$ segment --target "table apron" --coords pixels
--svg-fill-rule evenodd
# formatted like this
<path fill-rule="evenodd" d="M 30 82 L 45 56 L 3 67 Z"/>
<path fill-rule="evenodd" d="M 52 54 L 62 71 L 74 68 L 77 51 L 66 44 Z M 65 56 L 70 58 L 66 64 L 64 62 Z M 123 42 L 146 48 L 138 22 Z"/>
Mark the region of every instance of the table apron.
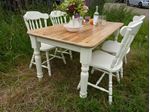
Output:
<path fill-rule="evenodd" d="M 38 39 L 36 40 L 39 41 L 39 42 L 51 45 L 58 47 L 67 49 L 78 52 L 82 52 L 83 49 L 95 49 L 93 48 L 86 48 L 79 46 L 74 45 L 66 43 L 56 41 L 48 39 L 46 39 L 38 37 L 33 37 Z M 30 36 L 31 38 L 34 36 Z"/>

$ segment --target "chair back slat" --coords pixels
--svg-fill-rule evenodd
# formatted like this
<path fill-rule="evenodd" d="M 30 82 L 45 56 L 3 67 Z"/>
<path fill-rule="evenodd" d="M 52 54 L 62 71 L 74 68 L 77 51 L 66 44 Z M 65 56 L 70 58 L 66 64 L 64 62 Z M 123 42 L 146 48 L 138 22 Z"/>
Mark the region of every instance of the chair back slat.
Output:
<path fill-rule="evenodd" d="M 52 24 L 53 25 L 66 23 L 66 13 L 58 10 L 54 10 L 56 11 L 52 11 L 50 14 L 50 17 Z"/>
<path fill-rule="evenodd" d="M 34 20 L 31 20 L 33 30 L 36 29 Z"/>
<path fill-rule="evenodd" d="M 47 19 L 49 18 L 48 14 L 44 13 L 41 13 L 37 11 L 30 11 L 26 12 L 26 13 L 23 17 L 27 28 L 28 30 L 32 30 L 44 27 L 47 27 Z"/>
<path fill-rule="evenodd" d="M 61 24 L 60 18 L 62 17 L 58 17 L 57 20 L 58 24 Z"/>
<path fill-rule="evenodd" d="M 126 54 L 126 53 L 134 39 L 141 26 L 143 22 L 144 21 L 136 21 L 138 22 L 133 22 L 135 23 L 131 25 L 133 26 L 125 26 L 121 28 L 120 33 L 123 37 L 123 40 L 121 41 L 121 45 L 119 50 L 116 55 L 111 65 L 112 69 L 115 65 L 117 65 L 121 62 L 123 58 Z"/>
<path fill-rule="evenodd" d="M 65 15 L 64 18 L 64 23 L 67 23 L 67 19 Z"/>
<path fill-rule="evenodd" d="M 27 24 L 29 21 L 29 29 L 27 30 L 33 30 L 33 27 L 30 19 L 28 22 L 27 20 Z"/>
<path fill-rule="evenodd" d="M 40 18 L 39 20 L 39 25 L 41 29 L 42 27 L 42 22 Z"/>
<path fill-rule="evenodd" d="M 61 16 L 60 18 L 60 22 L 62 25 L 63 21 L 63 18 Z"/>
<path fill-rule="evenodd" d="M 44 19 L 44 27 L 47 27 L 47 19 Z"/>
<path fill-rule="evenodd" d="M 38 20 L 35 20 L 35 24 L 37 29 L 39 28 Z"/>

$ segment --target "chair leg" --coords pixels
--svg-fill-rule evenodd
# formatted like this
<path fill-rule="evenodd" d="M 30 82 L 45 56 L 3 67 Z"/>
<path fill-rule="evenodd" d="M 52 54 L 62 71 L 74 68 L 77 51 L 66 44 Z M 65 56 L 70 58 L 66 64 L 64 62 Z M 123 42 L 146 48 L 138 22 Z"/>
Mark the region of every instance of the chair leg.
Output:
<path fill-rule="evenodd" d="M 29 68 L 33 68 L 32 67 L 34 60 L 35 56 L 34 58 L 34 53 L 33 53 L 30 63 Z"/>
<path fill-rule="evenodd" d="M 123 78 L 123 66 L 120 71 L 121 73 L 121 78 Z"/>
<path fill-rule="evenodd" d="M 126 65 L 127 63 L 127 56 L 125 54 L 124 59 Z"/>
<path fill-rule="evenodd" d="M 112 102 L 112 73 L 109 73 L 109 103 L 111 106 Z"/>
<path fill-rule="evenodd" d="M 120 84 L 120 78 L 119 71 L 116 73 L 117 77 L 117 80 Z"/>
<path fill-rule="evenodd" d="M 48 72 L 49 76 L 51 76 L 51 69 L 49 59 L 49 53 L 50 52 L 46 51 L 46 59 Z"/>
<path fill-rule="evenodd" d="M 59 48 L 55 48 L 54 56 L 55 55 L 56 56 L 58 49 Z"/>
<path fill-rule="evenodd" d="M 81 89 L 80 88 L 80 81 L 77 87 L 77 90 Z"/>
<path fill-rule="evenodd" d="M 64 64 L 66 64 L 66 61 L 63 53 L 61 53 L 61 54 Z"/>
<path fill-rule="evenodd" d="M 92 75 L 94 72 L 94 68 L 92 68 L 91 73 Z"/>
<path fill-rule="evenodd" d="M 73 51 L 69 50 L 70 59 L 72 60 L 73 59 L 72 52 Z"/>

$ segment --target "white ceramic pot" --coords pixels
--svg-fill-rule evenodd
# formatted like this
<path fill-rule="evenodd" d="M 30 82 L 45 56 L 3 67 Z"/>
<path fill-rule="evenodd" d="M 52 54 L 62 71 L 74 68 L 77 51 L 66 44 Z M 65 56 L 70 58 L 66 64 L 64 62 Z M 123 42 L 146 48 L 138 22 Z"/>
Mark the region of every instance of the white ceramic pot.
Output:
<path fill-rule="evenodd" d="M 82 27 L 82 19 L 80 18 L 73 18 L 68 22 L 70 23 L 64 24 L 64 28 L 65 27 L 67 31 L 72 32 L 76 32 L 80 31 L 80 30 Z"/>

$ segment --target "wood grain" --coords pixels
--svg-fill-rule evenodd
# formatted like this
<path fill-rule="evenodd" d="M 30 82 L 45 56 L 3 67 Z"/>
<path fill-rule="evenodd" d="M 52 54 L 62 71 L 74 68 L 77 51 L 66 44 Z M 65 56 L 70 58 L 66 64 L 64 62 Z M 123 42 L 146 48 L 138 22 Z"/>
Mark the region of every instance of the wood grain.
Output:
<path fill-rule="evenodd" d="M 122 26 L 123 26 L 123 23 L 117 22 L 106 22 L 105 25 L 100 25 L 96 26 L 90 25 L 84 25 L 80 31 L 75 33 L 70 32 L 66 31 L 66 29 L 62 26 L 64 25 L 59 25 L 51 26 L 44 28 L 33 30 L 28 31 L 27 33 L 30 35 L 36 36 L 42 38 L 51 39 L 49 40 L 57 41 L 69 44 L 72 44 L 78 46 L 92 48 L 90 47 L 95 47 L 101 43 L 113 33 L 117 30 Z"/>

